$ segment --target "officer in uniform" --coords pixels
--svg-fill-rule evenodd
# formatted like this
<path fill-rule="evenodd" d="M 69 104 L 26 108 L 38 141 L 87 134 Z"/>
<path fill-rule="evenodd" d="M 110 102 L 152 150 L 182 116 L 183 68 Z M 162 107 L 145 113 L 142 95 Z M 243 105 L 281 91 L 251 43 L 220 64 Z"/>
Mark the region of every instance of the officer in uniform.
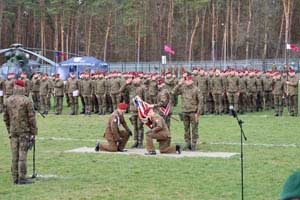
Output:
<path fill-rule="evenodd" d="M 289 103 L 290 109 L 289 109 L 291 117 L 292 116 L 297 116 L 298 114 L 298 83 L 299 79 L 295 76 L 295 71 L 291 70 L 289 72 L 289 77 L 287 83 L 286 81 L 287 87 L 287 95 L 289 99 Z"/>
<path fill-rule="evenodd" d="M 14 81 L 15 74 L 13 73 L 9 73 L 8 76 L 8 80 L 5 81 L 4 85 L 4 89 L 5 99 L 6 99 L 12 95 L 13 95 L 14 82 L 15 80 Z"/>
<path fill-rule="evenodd" d="M 182 115 L 184 126 L 185 134 L 184 138 L 185 138 L 186 145 L 183 149 L 189 149 L 193 151 L 197 150 L 196 149 L 197 143 L 199 137 L 198 132 L 198 122 L 199 116 L 201 109 L 201 97 L 199 89 L 193 84 L 192 76 L 188 75 L 185 80 L 180 80 L 179 84 L 173 89 L 173 93 L 181 95 L 182 109 Z M 190 131 L 190 127 L 192 127 L 192 137 Z"/>
<path fill-rule="evenodd" d="M 221 100 L 222 95 L 224 95 L 224 88 L 222 78 L 220 75 L 220 70 L 218 69 L 217 68 L 214 77 L 212 79 L 212 83 L 211 83 L 213 99 L 214 102 L 215 114 L 221 114 L 222 110 L 223 110 Z"/>
<path fill-rule="evenodd" d="M 92 83 L 89 77 L 89 73 L 87 72 L 86 72 L 83 77 L 83 81 L 82 79 L 80 86 L 80 90 L 79 91 L 83 98 L 84 103 L 85 107 L 84 113 L 88 115 L 91 115 L 91 106 L 92 88 Z"/>
<path fill-rule="evenodd" d="M 133 100 L 135 96 L 139 96 L 143 101 L 145 98 L 145 89 L 141 84 L 140 74 L 136 73 L 134 73 L 134 79 L 129 79 L 125 82 L 127 83 L 121 87 L 120 92 L 121 93 L 122 93 L 127 90 L 128 90 L 130 98 L 130 110 L 132 113 L 130 120 L 134 128 L 134 138 L 135 142 L 132 147 L 133 148 L 143 148 L 144 130 L 143 123 L 139 117 L 138 115 L 138 111 L 134 104 Z"/>
<path fill-rule="evenodd" d="M 3 119 L 6 125 L 10 140 L 12 155 L 12 164 L 11 168 L 12 176 L 14 184 L 29 184 L 33 182 L 27 178 L 26 180 L 27 166 L 26 162 L 27 158 L 27 153 L 30 142 L 34 140 L 35 135 L 37 135 L 37 131 L 35 115 L 32 102 L 29 98 L 25 96 L 25 83 L 21 80 L 17 80 L 14 87 L 13 91 L 13 95 L 8 98 L 5 102 L 4 107 L 4 112 Z"/>
<path fill-rule="evenodd" d="M 249 74 L 249 77 L 247 83 L 248 95 L 248 99 L 249 111 L 252 112 L 256 110 L 257 96 L 257 86 L 255 74 L 252 70 Z"/>
<path fill-rule="evenodd" d="M 34 108 L 38 110 L 40 109 L 40 79 L 39 74 L 35 73 L 34 74 L 32 80 L 32 90 L 31 88 L 32 95 L 32 99 L 34 104 Z"/>
<path fill-rule="evenodd" d="M 262 111 L 263 107 L 263 86 L 264 88 L 263 84 L 262 73 L 261 71 L 257 71 L 256 78 L 257 94 L 257 100 L 256 107 L 256 111 Z"/>
<path fill-rule="evenodd" d="M 46 115 L 48 114 L 49 108 L 48 99 L 51 92 L 51 89 L 50 84 L 48 80 L 48 76 L 45 72 L 42 76 L 42 80 L 40 82 L 40 92 L 39 90 L 40 97 L 41 111 Z"/>
<path fill-rule="evenodd" d="M 101 115 L 105 115 L 106 109 L 106 88 L 107 90 L 106 83 L 107 85 L 106 80 L 104 76 L 104 73 L 99 73 L 97 76 L 97 80 L 95 82 L 95 93 L 97 100 L 99 113 L 97 114 Z"/>
<path fill-rule="evenodd" d="M 155 151 L 153 143 L 153 139 L 156 139 L 159 144 L 159 147 L 160 153 L 176 153 L 176 151 L 179 155 L 181 153 L 181 149 L 180 145 L 172 145 L 171 147 L 171 134 L 167 125 L 162 117 L 154 112 L 153 109 L 149 108 L 150 109 L 145 110 L 145 114 L 148 116 L 150 123 L 151 121 L 150 128 L 151 130 L 146 133 L 146 145 L 147 153 L 144 154 L 147 155 L 156 155 L 156 151 Z"/>
<path fill-rule="evenodd" d="M 70 115 L 77 115 L 78 113 L 78 105 L 79 89 L 80 85 L 78 79 L 77 81 L 74 73 L 73 73 L 71 74 L 70 75 L 70 79 L 68 79 L 68 94 L 70 99 L 70 103 L 72 112 L 71 111 Z"/>
<path fill-rule="evenodd" d="M 275 116 L 282 116 L 283 110 L 283 102 L 285 95 L 284 97 L 285 89 L 285 83 L 283 79 L 280 74 L 280 73 L 277 72 L 275 76 L 275 78 L 273 82 L 273 90 L 274 100 L 275 112 Z"/>
<path fill-rule="evenodd" d="M 153 74 L 149 83 L 148 94 L 149 92 L 148 99 L 148 100 L 150 104 L 154 104 L 157 103 L 158 88 L 157 83 L 157 78 L 158 78 L 157 74 Z"/>
<path fill-rule="evenodd" d="M 208 97 L 209 93 L 208 95 L 208 90 L 209 82 L 204 70 L 202 69 L 200 69 L 199 74 L 200 74 L 198 82 L 198 86 L 200 90 L 201 94 L 202 102 L 201 114 L 207 114 L 208 110 L 207 105 Z"/>
<path fill-rule="evenodd" d="M 238 105 L 239 111 L 240 114 L 244 114 L 247 110 L 247 80 L 245 76 L 244 77 L 244 73 L 245 72 L 241 71 L 239 73 L 239 101 Z"/>
<path fill-rule="evenodd" d="M 235 107 L 234 108 L 235 110 L 239 110 L 238 106 L 239 90 L 239 77 L 237 76 L 236 75 L 234 70 L 231 70 L 230 75 L 227 79 L 227 95 L 229 102 L 230 105 Z"/>
<path fill-rule="evenodd" d="M 127 108 L 127 104 L 123 103 L 121 103 L 117 105 L 117 109 L 111 114 L 109 119 L 107 123 L 104 135 L 105 138 L 108 142 L 108 144 L 100 144 L 100 142 L 97 142 L 95 149 L 95 151 L 107 151 L 114 152 L 119 151 L 123 152 L 129 138 L 132 134 L 131 130 L 128 127 L 126 122 L 124 118 L 124 112 L 125 114 Z M 120 130 L 120 125 L 122 125 L 125 130 Z"/>
<path fill-rule="evenodd" d="M 110 89 L 110 94 L 112 102 L 112 105 L 114 110 L 116 109 L 118 104 L 120 103 L 121 99 L 121 94 L 120 96 L 119 91 L 121 87 L 121 82 L 119 76 L 118 78 L 118 74 L 117 72 L 110 75 L 112 76 Z"/>
<path fill-rule="evenodd" d="M 273 78 L 268 70 L 266 73 L 266 78 L 265 76 L 263 85 L 264 89 L 264 96 L 265 106 L 265 110 L 270 110 L 272 107 L 272 99 L 273 97 L 272 92 Z"/>
<path fill-rule="evenodd" d="M 62 113 L 63 105 L 64 88 L 64 82 L 60 79 L 60 75 L 58 74 L 55 75 L 54 89 L 54 93 L 56 101 L 55 101 L 56 103 L 55 108 L 56 112 L 55 113 L 56 115 L 60 115 Z"/>

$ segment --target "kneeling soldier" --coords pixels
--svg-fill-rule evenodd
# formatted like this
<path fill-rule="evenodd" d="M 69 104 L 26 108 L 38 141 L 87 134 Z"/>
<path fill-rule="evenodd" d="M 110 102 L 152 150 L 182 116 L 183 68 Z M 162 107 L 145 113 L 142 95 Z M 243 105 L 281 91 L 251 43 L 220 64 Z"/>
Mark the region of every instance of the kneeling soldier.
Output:
<path fill-rule="evenodd" d="M 179 155 L 181 153 L 181 149 L 180 145 L 173 146 L 169 145 L 171 144 L 171 135 L 167 125 L 163 118 L 159 115 L 155 113 L 154 113 L 153 109 L 147 109 L 149 110 L 145 110 L 145 115 L 146 113 L 152 123 L 150 124 L 151 129 L 148 133 L 146 139 L 146 147 L 148 152 L 144 154 L 147 155 L 156 155 L 156 151 L 155 151 L 153 143 L 153 139 L 156 139 L 159 144 L 159 147 L 160 153 L 176 153 L 176 151 Z"/>
<path fill-rule="evenodd" d="M 99 151 L 99 150 L 103 151 L 107 151 L 114 152 L 119 151 L 123 152 L 127 142 L 129 138 L 132 134 L 131 130 L 128 127 L 124 118 L 124 113 L 125 113 L 128 106 L 128 105 L 124 103 L 119 103 L 121 104 L 118 104 L 117 108 L 111 115 L 107 124 L 104 136 L 108 142 L 108 144 L 100 144 L 98 141 L 96 145 L 95 151 Z M 119 127 L 121 123 L 125 130 L 120 130 Z"/>

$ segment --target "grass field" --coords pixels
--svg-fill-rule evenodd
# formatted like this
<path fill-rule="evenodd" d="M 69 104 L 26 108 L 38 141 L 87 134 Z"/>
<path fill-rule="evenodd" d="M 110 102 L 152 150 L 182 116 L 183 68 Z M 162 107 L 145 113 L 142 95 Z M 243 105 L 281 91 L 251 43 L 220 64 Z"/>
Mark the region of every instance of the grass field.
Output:
<path fill-rule="evenodd" d="M 63 151 L 85 146 L 93 147 L 97 139 L 103 140 L 102 136 L 108 116 L 69 116 L 66 108 L 65 115 L 57 116 L 51 114 L 44 119 L 37 115 L 39 134 L 37 141 L 37 172 L 41 175 L 53 175 L 57 177 L 43 178 L 37 178 L 34 185 L 18 186 L 13 185 L 11 181 L 10 168 L 11 159 L 9 143 L 4 122 L 0 123 L 1 134 L 0 147 L 0 199 L 50 199 L 104 199 L 137 200 L 141 199 L 152 200 L 163 200 L 186 199 L 191 200 L 240 199 L 240 157 L 236 156 L 228 159 L 218 158 L 182 158 L 178 159 L 170 158 L 137 156 L 65 153 Z M 273 112 L 263 112 L 240 116 L 245 122 L 245 132 L 248 138 L 245 148 L 245 199 L 270 200 L 278 199 L 283 183 L 293 170 L 299 169 L 300 141 L 299 118 L 288 117 L 286 113 L 284 117 L 277 118 L 273 116 Z M 235 119 L 229 116 L 210 116 L 201 117 L 199 127 L 200 139 L 199 150 L 205 152 L 240 152 L 240 131 Z M 183 143 L 183 125 L 173 120 L 172 125 L 173 143 Z M 28 175 L 32 174 L 32 152 L 28 154 Z M 130 147 L 133 142 L 131 138 L 127 147 Z M 56 141 L 52 138 L 62 138 Z"/>

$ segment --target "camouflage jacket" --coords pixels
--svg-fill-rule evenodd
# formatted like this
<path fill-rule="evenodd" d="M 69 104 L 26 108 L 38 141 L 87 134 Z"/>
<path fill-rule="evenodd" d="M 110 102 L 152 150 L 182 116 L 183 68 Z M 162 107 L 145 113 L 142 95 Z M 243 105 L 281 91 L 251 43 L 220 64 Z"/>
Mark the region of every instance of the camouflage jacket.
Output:
<path fill-rule="evenodd" d="M 32 135 L 37 135 L 37 129 L 35 115 L 32 102 L 29 98 L 23 95 L 19 94 L 15 94 L 11 96 L 5 101 L 4 108 L 4 112 L 3 119 L 6 125 L 8 131 L 11 136 L 18 136 L 25 133 L 25 134 Z"/>

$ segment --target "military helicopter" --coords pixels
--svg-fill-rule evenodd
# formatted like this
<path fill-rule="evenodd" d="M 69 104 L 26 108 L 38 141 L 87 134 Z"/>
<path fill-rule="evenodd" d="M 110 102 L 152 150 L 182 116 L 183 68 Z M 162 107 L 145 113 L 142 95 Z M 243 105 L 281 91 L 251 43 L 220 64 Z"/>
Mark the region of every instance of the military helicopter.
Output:
<path fill-rule="evenodd" d="M 0 76 L 4 79 L 6 79 L 8 73 L 14 73 L 18 78 L 21 72 L 25 72 L 27 75 L 27 77 L 31 77 L 33 73 L 39 71 L 36 69 L 43 65 L 39 62 L 42 60 L 51 65 L 52 66 L 56 66 L 56 63 L 49 59 L 43 56 L 38 53 L 34 52 L 23 47 L 23 45 L 21 44 L 16 43 L 11 45 L 10 48 L 2 49 L 0 49 L 0 54 L 4 54 L 4 55 L 6 59 L 6 63 L 3 64 L 0 69 Z M 30 59 L 31 56 L 35 56 L 37 58 L 36 60 Z"/>

